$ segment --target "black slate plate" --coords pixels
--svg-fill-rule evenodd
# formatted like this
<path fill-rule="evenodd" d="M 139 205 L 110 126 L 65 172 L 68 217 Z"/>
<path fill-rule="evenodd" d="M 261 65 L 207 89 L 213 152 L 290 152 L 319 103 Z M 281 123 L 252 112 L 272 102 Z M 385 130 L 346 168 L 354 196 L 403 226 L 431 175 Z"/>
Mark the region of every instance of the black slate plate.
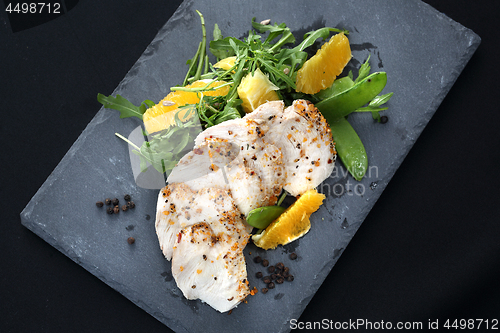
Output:
<path fill-rule="evenodd" d="M 385 91 L 396 93 L 390 103 L 389 122 L 384 125 L 374 123 L 370 115 L 358 114 L 350 118 L 365 144 L 370 158 L 371 172 L 360 184 L 345 174 L 345 169 L 339 165 L 332 176 L 320 188 L 327 196 L 324 206 L 314 216 L 311 231 L 302 239 L 286 247 L 265 253 L 249 246 L 246 250 L 250 283 L 260 289 L 262 285 L 252 276 L 261 268 L 250 259 L 256 255 L 264 256 L 272 262 L 284 261 L 290 267 L 295 277 L 295 282 L 282 285 L 266 295 L 259 293 L 240 306 L 230 315 L 220 314 L 198 301 L 186 301 L 171 278 L 170 263 L 163 258 L 156 239 L 153 220 L 157 191 L 137 188 L 131 172 L 127 145 L 114 136 L 115 131 L 127 135 L 139 124 L 131 119 L 119 120 L 117 112 L 101 109 L 21 214 L 22 223 L 82 266 L 174 330 L 179 331 L 288 331 L 290 319 L 298 318 L 340 255 L 479 44 L 480 40 L 477 35 L 419 1 L 400 2 L 397 6 L 389 1 L 326 2 L 278 1 L 256 1 L 243 13 L 244 1 L 219 2 L 185 1 L 164 27 L 115 91 L 137 104 L 146 98 L 158 101 L 168 93 L 168 88 L 182 80 L 186 67 L 183 62 L 193 55 L 200 37 L 200 24 L 195 8 L 203 12 L 209 30 L 217 22 L 225 35 L 242 36 L 249 30 L 252 16 L 259 20 L 271 18 L 273 22 L 285 22 L 294 31 L 303 32 L 323 25 L 348 28 L 355 60 L 362 61 L 371 53 L 372 70 L 385 70 L 390 79 Z M 119 216 L 108 216 L 94 206 L 95 198 L 118 197 L 129 192 L 137 204 L 136 209 Z M 294 263 L 288 259 L 288 252 L 294 250 L 300 257 Z M 133 235 L 138 241 L 131 247 L 125 240 Z"/>

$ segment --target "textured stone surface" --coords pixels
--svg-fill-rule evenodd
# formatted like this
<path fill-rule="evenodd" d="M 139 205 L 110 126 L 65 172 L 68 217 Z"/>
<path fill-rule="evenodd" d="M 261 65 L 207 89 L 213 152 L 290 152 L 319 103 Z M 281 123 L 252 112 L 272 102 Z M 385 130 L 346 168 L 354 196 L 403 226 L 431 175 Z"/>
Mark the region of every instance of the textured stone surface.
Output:
<path fill-rule="evenodd" d="M 140 123 L 132 119 L 119 120 L 117 112 L 101 109 L 21 214 L 23 224 L 86 269 L 174 330 L 179 332 L 260 331 L 289 331 L 289 319 L 298 318 L 341 254 L 479 44 L 479 36 L 419 1 L 394 2 L 390 1 L 323 2 L 275 1 L 271 7 L 268 1 L 253 1 L 251 9 L 241 11 L 248 6 L 242 1 L 221 2 L 185 1 L 164 27 L 115 91 L 137 104 L 146 98 L 157 102 L 169 92 L 169 87 L 181 81 L 187 68 L 183 63 L 195 53 L 201 34 L 196 8 L 204 14 L 208 30 L 218 23 L 224 35 L 244 36 L 250 27 L 250 19 L 255 16 L 257 21 L 269 18 L 274 22 L 285 22 L 300 37 L 308 30 L 322 26 L 342 27 L 349 29 L 354 59 L 350 64 L 357 67 L 370 53 L 372 69 L 387 71 L 389 80 L 385 92 L 395 92 L 389 104 L 389 123 L 382 125 L 374 122 L 369 114 L 356 114 L 349 118 L 365 144 L 369 156 L 371 171 L 362 182 L 356 184 L 339 163 L 333 174 L 320 188 L 327 196 L 325 204 L 313 217 L 311 231 L 303 238 L 283 248 L 266 252 L 249 245 L 246 250 L 250 285 L 262 288 L 263 284 L 254 277 L 256 272 L 263 269 L 251 259 L 258 254 L 273 263 L 283 261 L 290 269 L 296 280 L 279 286 L 267 294 L 258 293 L 228 315 L 220 314 L 201 302 L 185 300 L 171 277 L 170 264 L 161 256 L 154 228 L 154 217 L 157 191 L 136 187 L 130 167 L 128 147 L 114 133 L 128 134 Z M 95 207 L 95 201 L 115 197 L 121 199 L 128 192 L 137 205 L 135 209 L 112 216 Z M 292 262 L 287 255 L 294 250 L 300 257 Z M 126 243 L 129 236 L 137 238 L 134 245 Z"/>

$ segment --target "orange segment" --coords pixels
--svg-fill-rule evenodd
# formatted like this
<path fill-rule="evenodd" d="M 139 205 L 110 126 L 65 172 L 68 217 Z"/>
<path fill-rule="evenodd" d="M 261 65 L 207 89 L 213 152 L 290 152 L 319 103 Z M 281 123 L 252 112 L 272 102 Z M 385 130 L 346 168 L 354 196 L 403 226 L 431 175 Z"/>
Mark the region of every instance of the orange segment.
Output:
<path fill-rule="evenodd" d="M 235 56 L 230 56 L 232 57 L 228 57 L 221 60 L 214 65 L 212 66 L 215 68 L 219 68 L 224 70 L 228 70 L 232 68 L 235 64 L 237 57 Z"/>
<path fill-rule="evenodd" d="M 153 107 L 148 109 L 143 115 L 143 121 L 147 131 L 149 134 L 165 129 L 174 124 L 175 115 L 178 111 L 179 120 L 186 121 L 194 115 L 194 112 L 190 112 L 189 116 L 185 120 L 184 118 L 189 109 L 183 109 L 179 110 L 179 107 L 190 104 L 195 104 L 199 102 L 199 93 L 182 91 L 171 91 L 166 97 Z M 225 87 L 210 91 L 204 91 L 202 95 L 209 96 L 224 96 L 229 92 L 230 86 L 223 86 Z M 190 88 L 199 88 L 204 87 L 210 82 L 208 81 L 199 80 L 185 87 Z M 219 86 L 225 83 L 224 81 L 214 81 L 207 89 Z"/>
<path fill-rule="evenodd" d="M 310 94 L 314 94 L 331 86 L 337 76 L 341 74 L 344 68 L 350 60 L 352 56 L 348 39 L 342 32 L 331 37 L 330 40 L 321 47 L 314 56 L 307 60 L 302 67 L 297 73 L 296 84 L 296 91 Z"/>
<path fill-rule="evenodd" d="M 269 101 L 280 100 L 276 90 L 279 90 L 260 69 L 256 68 L 252 77 L 252 73 L 247 74 L 241 81 L 241 82 L 237 89 L 239 98 L 243 101 L 242 106 L 245 112 L 249 113 L 256 109 L 259 106 Z"/>
<path fill-rule="evenodd" d="M 312 213 L 318 210 L 326 196 L 313 189 L 307 191 L 299 197 L 299 199 L 295 202 L 273 222 L 260 234 L 253 235 L 252 239 L 257 246 L 266 250 L 275 248 L 279 245 L 285 245 L 306 234 L 311 227 L 309 219 Z"/>

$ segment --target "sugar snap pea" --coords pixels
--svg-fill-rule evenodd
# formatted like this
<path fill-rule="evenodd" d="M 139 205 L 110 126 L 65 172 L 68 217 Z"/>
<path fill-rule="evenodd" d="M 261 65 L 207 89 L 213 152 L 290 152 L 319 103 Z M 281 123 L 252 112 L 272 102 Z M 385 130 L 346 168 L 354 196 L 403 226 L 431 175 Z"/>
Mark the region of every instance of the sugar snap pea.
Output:
<path fill-rule="evenodd" d="M 350 77 L 346 76 L 346 77 L 339 78 L 335 80 L 331 86 L 313 95 L 321 100 L 323 100 L 335 96 L 349 89 L 353 86 L 354 86 L 354 82 Z"/>
<path fill-rule="evenodd" d="M 316 104 L 315 105 L 321 112 L 328 122 L 330 124 L 335 121 L 346 116 L 357 109 L 368 103 L 380 93 L 384 88 L 387 82 L 387 76 L 385 72 L 377 72 L 368 76 L 351 87 L 324 99 Z"/>
<path fill-rule="evenodd" d="M 264 229 L 272 222 L 276 219 L 285 211 L 284 207 L 273 205 L 275 206 L 267 206 L 255 209 L 249 212 L 246 220 L 248 224 L 256 228 L 260 229 Z"/>
<path fill-rule="evenodd" d="M 359 181 L 363 178 L 368 167 L 368 160 L 365 148 L 361 140 L 349 122 L 343 117 L 330 123 L 330 126 L 333 138 L 336 144 L 336 148 L 338 156 L 344 165 L 354 178 Z"/>

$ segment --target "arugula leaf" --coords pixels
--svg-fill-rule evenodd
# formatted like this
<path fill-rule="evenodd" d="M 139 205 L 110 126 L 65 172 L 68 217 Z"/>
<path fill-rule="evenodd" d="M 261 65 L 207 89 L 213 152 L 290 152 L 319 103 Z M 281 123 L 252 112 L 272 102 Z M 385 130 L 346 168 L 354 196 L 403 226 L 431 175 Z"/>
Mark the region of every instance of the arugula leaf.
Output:
<path fill-rule="evenodd" d="M 370 102 L 369 106 L 376 107 L 378 107 L 388 102 L 393 95 L 393 92 L 377 96 Z"/>
<path fill-rule="evenodd" d="M 388 107 L 382 107 L 364 106 L 366 107 L 362 107 L 355 110 L 354 112 L 376 112 L 383 111 L 388 109 Z"/>
<path fill-rule="evenodd" d="M 213 48 L 211 42 L 210 42 L 209 46 L 209 50 L 218 60 L 223 59 L 229 56 L 227 51 L 216 48 Z M 216 22 L 214 26 L 213 37 L 213 41 L 223 40 L 223 36 L 222 33 Z"/>
<path fill-rule="evenodd" d="M 149 141 L 144 141 L 140 147 L 139 147 L 123 136 L 117 133 L 115 135 L 124 140 L 134 148 L 132 152 L 140 157 L 140 162 L 141 172 L 146 171 L 149 162 L 158 172 L 162 173 L 171 171 L 187 150 L 191 149 L 194 144 L 194 139 L 201 131 L 199 124 L 193 121 L 185 123 L 180 123 L 180 126 L 173 126 L 149 137 Z"/>
<path fill-rule="evenodd" d="M 372 111 L 372 115 L 373 119 L 379 122 L 381 122 L 381 117 L 379 111 Z"/>
<path fill-rule="evenodd" d="M 260 61 L 262 65 L 266 68 L 268 72 L 273 74 L 288 84 L 292 89 L 296 88 L 295 82 L 287 75 L 282 71 L 277 70 L 275 66 L 274 66 L 269 62 L 262 59 Z"/>
<path fill-rule="evenodd" d="M 268 31 L 272 33 L 277 33 L 282 35 L 283 31 L 287 29 L 285 24 L 283 23 L 279 25 L 275 23 L 274 25 L 266 24 L 262 24 L 255 21 L 256 17 L 253 17 L 251 21 L 252 27 L 256 29 L 261 33 L 267 32 Z"/>
<path fill-rule="evenodd" d="M 389 108 L 387 107 L 382 107 L 380 106 L 386 103 L 387 103 L 392 96 L 393 92 L 377 96 L 370 102 L 368 106 L 359 108 L 354 112 L 371 112 L 372 114 L 373 119 L 379 121 L 377 122 L 381 122 L 381 117 L 379 113 L 381 111 L 386 110 Z"/>
<path fill-rule="evenodd" d="M 351 70 L 350 70 L 347 76 L 349 78 L 352 80 L 353 80 L 353 74 Z"/>
<path fill-rule="evenodd" d="M 295 38 L 291 31 L 287 28 L 287 30 L 285 30 L 281 39 L 269 49 L 269 52 L 275 52 L 275 50 L 279 48 L 285 44 L 292 43 L 293 43 L 295 42 Z"/>
<path fill-rule="evenodd" d="M 240 40 L 233 37 L 225 37 L 225 38 L 217 40 L 210 41 L 209 46 L 212 53 L 216 56 L 221 59 L 232 56 L 236 55 L 236 53 L 232 47 L 229 41 L 231 40 L 237 45 L 241 47 L 247 47 L 247 44 Z M 216 53 L 215 53 L 211 50 L 216 50 Z"/>
<path fill-rule="evenodd" d="M 227 103 L 222 112 L 218 113 L 216 117 L 215 118 L 214 124 L 218 124 L 228 120 L 241 118 L 241 116 L 237 108 L 237 106 L 241 104 L 243 102 L 239 99 L 235 99 L 230 102 Z"/>
<path fill-rule="evenodd" d="M 371 68 L 369 63 L 370 55 L 369 53 L 367 60 L 361 65 L 361 66 L 358 72 L 358 76 L 354 82 L 355 84 L 361 81 L 369 75 L 370 71 Z"/>
<path fill-rule="evenodd" d="M 272 41 L 280 35 L 283 35 L 277 43 L 272 46 L 269 52 L 273 52 L 277 48 L 287 43 L 295 43 L 295 38 L 288 27 L 287 27 L 285 23 L 271 25 L 267 25 L 255 22 L 255 16 L 252 20 L 252 24 L 253 28 L 257 29 L 260 33 L 269 32 L 268 36 L 264 42 L 264 45 L 269 46 Z"/>
<path fill-rule="evenodd" d="M 213 36 L 213 40 L 216 40 L 223 39 L 223 36 L 221 31 L 217 23 L 215 23 L 214 26 Z"/>
<path fill-rule="evenodd" d="M 364 107 L 356 109 L 356 112 L 365 112 L 369 111 L 370 112 L 375 111 L 379 111 L 389 109 L 387 108 L 381 108 L 380 106 L 388 102 L 393 95 L 393 92 L 377 96 L 371 101 L 367 107 Z"/>
<path fill-rule="evenodd" d="M 120 112 L 120 118 L 136 117 L 142 120 L 143 118 L 142 116 L 148 108 L 153 106 L 156 104 L 150 100 L 146 100 L 142 102 L 140 106 L 136 106 L 130 102 L 126 99 L 119 95 L 115 97 L 111 96 L 106 96 L 102 94 L 98 93 L 97 98 L 98 102 L 102 104 L 106 108 L 114 109 Z"/>
<path fill-rule="evenodd" d="M 325 27 L 314 31 L 306 33 L 303 40 L 298 46 L 293 49 L 296 51 L 302 51 L 308 47 L 314 44 L 314 43 L 317 39 L 321 38 L 325 41 L 330 35 L 331 30 L 332 31 L 339 32 L 345 31 L 340 29 Z"/>

